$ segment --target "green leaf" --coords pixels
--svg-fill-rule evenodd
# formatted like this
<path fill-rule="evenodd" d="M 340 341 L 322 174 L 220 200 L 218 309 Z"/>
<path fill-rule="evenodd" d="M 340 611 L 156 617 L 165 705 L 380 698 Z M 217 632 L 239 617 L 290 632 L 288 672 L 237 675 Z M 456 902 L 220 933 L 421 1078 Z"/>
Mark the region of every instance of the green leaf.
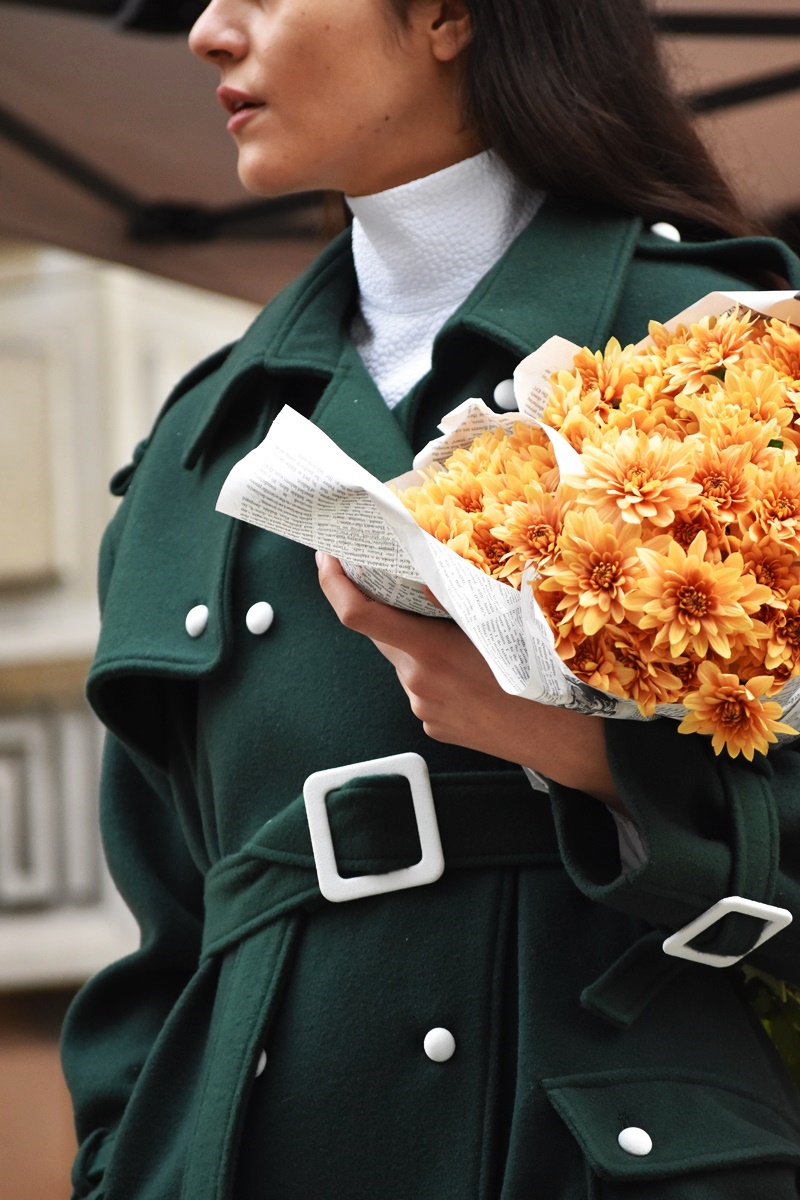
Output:
<path fill-rule="evenodd" d="M 779 439 L 773 439 L 768 442 L 768 445 L 770 448 L 783 449 L 784 445 L 783 441 Z"/>
<path fill-rule="evenodd" d="M 744 978 L 744 989 L 745 995 L 800 1091 L 800 991 L 781 980 L 746 965 L 741 968 Z"/>

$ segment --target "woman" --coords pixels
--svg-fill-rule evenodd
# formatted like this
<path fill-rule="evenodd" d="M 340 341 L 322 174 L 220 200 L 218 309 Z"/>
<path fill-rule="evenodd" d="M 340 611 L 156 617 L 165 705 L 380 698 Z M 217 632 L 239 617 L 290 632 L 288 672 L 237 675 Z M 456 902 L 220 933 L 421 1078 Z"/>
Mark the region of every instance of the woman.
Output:
<path fill-rule="evenodd" d="M 756 286 L 768 272 L 800 282 L 800 268 L 787 250 L 765 238 L 729 239 L 747 226 L 662 81 L 641 0 L 213 0 L 192 30 L 192 50 L 217 68 L 244 184 L 264 196 L 319 187 L 346 192 L 356 221 L 303 277 L 270 305 L 240 342 L 203 363 L 172 392 L 152 436 L 112 485 L 124 498 L 101 555 L 102 637 L 89 682 L 90 700 L 109 728 L 102 801 L 107 859 L 144 932 L 141 950 L 88 983 L 65 1026 L 64 1057 L 82 1142 L 73 1177 L 78 1198 L 140 1200 L 278 1197 L 282 1200 L 419 1200 L 796 1198 L 800 1148 L 800 1107 L 783 1067 L 742 998 L 738 972 L 664 956 L 660 943 L 729 894 L 796 911 L 800 906 L 800 761 L 794 744 L 754 766 L 715 759 L 705 738 L 677 736 L 675 722 L 607 722 L 506 697 L 458 629 L 366 601 L 332 560 L 213 512 L 225 474 L 262 437 L 280 406 L 291 402 L 380 478 L 399 475 L 445 411 L 470 394 L 489 397 L 523 355 L 554 332 L 596 347 L 613 332 L 626 342 L 714 288 Z M 335 905 L 321 898 L 300 794 L 308 776 L 354 763 L 348 782 L 322 776 L 340 873 L 377 876 L 419 859 L 420 841 L 404 784 L 359 763 L 416 751 L 429 771 L 446 867 L 439 881 Z M 692 942 L 712 964 L 742 957 L 785 978 L 798 975 L 794 926 L 756 947 L 765 921 L 735 912 Z M 679 244 L 648 231 L 658 218 L 676 222 L 691 240 Z M 520 764 L 549 779 L 550 801 L 530 789 Z"/>

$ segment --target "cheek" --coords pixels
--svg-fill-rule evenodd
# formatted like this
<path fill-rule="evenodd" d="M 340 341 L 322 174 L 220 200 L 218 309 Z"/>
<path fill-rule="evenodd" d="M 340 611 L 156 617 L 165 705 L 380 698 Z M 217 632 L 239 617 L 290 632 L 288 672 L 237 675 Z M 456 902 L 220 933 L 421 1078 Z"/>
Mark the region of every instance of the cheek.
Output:
<path fill-rule="evenodd" d="M 283 114 L 288 122 L 294 116 L 310 123 L 319 122 L 318 132 L 375 126 L 385 118 L 391 119 L 402 106 L 402 92 L 415 92 L 413 56 L 406 56 L 386 44 L 386 33 L 382 26 L 378 29 L 353 21 L 348 24 L 313 30 L 294 29 L 282 48 L 272 59 L 273 64 L 280 62 L 279 84 L 276 75 L 276 98 L 283 98 Z"/>

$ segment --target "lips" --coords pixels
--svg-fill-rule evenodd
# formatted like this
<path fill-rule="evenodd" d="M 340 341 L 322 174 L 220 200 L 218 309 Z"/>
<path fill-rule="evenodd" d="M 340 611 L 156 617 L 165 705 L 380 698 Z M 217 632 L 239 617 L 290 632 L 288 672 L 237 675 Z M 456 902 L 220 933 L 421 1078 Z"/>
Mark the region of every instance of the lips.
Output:
<path fill-rule="evenodd" d="M 231 114 L 227 125 L 228 131 L 234 131 L 256 112 L 265 107 L 265 103 L 256 97 L 242 91 L 223 85 L 217 89 L 217 97 L 220 104 Z"/>

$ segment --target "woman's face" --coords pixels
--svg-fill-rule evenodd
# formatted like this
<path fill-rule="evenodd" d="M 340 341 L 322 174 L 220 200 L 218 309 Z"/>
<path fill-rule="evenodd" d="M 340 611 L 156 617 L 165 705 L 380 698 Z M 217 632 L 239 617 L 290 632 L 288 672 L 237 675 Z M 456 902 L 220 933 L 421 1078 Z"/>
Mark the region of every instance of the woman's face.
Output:
<path fill-rule="evenodd" d="M 239 148 L 239 177 L 249 190 L 265 196 L 305 190 L 334 189 L 357 195 L 382 190 L 453 164 L 481 148 L 462 120 L 458 89 L 462 53 L 469 40 L 469 17 L 461 0 L 414 0 L 406 27 L 393 17 L 387 0 L 212 0 L 189 35 L 192 52 L 220 70 L 219 100 L 230 113 L 228 127 Z"/>

